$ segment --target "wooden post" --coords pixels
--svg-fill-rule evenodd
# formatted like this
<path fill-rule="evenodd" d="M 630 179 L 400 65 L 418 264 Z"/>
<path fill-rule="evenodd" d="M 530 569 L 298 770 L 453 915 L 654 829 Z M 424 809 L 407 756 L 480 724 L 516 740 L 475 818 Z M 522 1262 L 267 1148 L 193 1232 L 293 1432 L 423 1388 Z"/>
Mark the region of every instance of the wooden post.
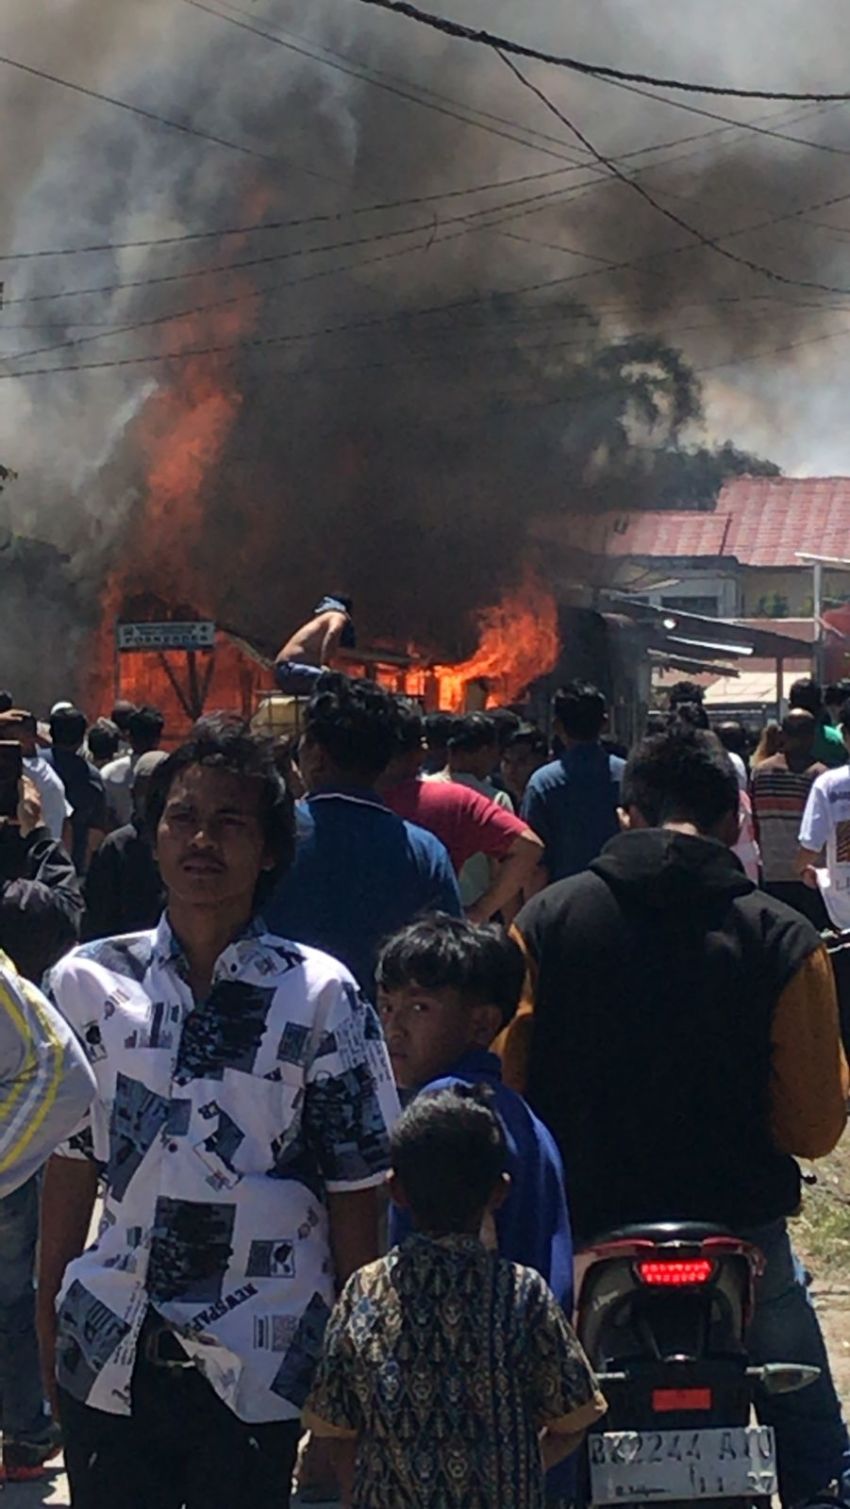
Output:
<path fill-rule="evenodd" d="M 193 721 L 197 721 L 203 710 L 203 703 L 201 698 L 197 667 L 196 654 L 194 650 L 187 650 L 186 655 L 188 686 L 188 700 L 191 706 Z"/>
<path fill-rule="evenodd" d="M 777 713 L 777 721 L 781 722 L 783 715 L 782 709 L 784 700 L 784 660 L 782 656 L 778 656 L 776 662 L 776 691 Z"/>

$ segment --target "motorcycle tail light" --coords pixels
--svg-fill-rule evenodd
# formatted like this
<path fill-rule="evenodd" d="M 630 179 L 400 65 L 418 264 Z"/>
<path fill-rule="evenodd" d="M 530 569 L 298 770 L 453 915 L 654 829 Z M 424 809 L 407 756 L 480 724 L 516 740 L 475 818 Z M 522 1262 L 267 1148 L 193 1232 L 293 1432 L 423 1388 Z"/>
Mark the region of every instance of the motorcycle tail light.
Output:
<path fill-rule="evenodd" d="M 636 1269 L 640 1280 L 645 1284 L 653 1286 L 680 1287 L 707 1284 L 714 1274 L 714 1263 L 705 1258 L 693 1259 L 647 1260 L 637 1262 Z"/>
<path fill-rule="evenodd" d="M 673 1413 L 691 1411 L 709 1411 L 712 1407 L 712 1392 L 710 1388 L 671 1388 L 669 1389 L 654 1389 L 652 1395 L 652 1408 L 655 1413 Z"/>

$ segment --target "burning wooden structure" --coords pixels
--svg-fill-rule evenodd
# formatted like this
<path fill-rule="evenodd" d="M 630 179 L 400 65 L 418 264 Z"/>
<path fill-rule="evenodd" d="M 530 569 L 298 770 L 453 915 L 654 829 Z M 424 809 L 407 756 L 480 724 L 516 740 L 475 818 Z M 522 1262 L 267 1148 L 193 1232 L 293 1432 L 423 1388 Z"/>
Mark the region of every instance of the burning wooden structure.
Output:
<path fill-rule="evenodd" d="M 118 697 L 162 708 L 171 742 L 181 739 L 202 713 L 220 709 L 235 711 L 276 733 L 290 732 L 297 723 L 297 707 L 275 690 L 272 652 L 230 627 L 209 624 L 206 637 L 188 632 L 205 626 L 196 610 L 185 606 L 172 609 L 151 593 L 125 599 L 114 628 L 114 673 L 99 700 L 102 712 Z M 426 710 L 464 711 L 511 703 L 522 697 L 529 685 L 556 664 L 561 650 L 557 605 L 551 592 L 529 574 L 498 604 L 479 615 L 479 646 L 470 658 L 453 666 L 417 650 L 381 643 L 344 654 L 350 675 L 369 676 L 392 691 L 416 698 Z"/>
<path fill-rule="evenodd" d="M 576 677 L 595 682 L 605 691 L 611 712 L 611 732 L 625 744 L 639 735 L 652 699 L 652 673 L 665 667 L 689 676 L 707 672 L 734 678 L 752 659 L 770 659 L 776 670 L 777 705 L 783 699 L 785 663 L 799 660 L 800 641 L 752 623 L 742 623 L 654 609 L 644 602 L 613 593 L 562 604 L 536 578 L 528 580 L 479 618 L 479 649 L 465 661 L 450 666 L 411 647 L 401 649 L 385 643 L 348 652 L 344 660 L 350 675 L 371 677 L 391 690 L 417 699 L 425 710 L 466 711 L 501 705 L 516 705 L 547 728 L 551 695 L 556 686 Z M 109 695 L 157 705 L 165 714 L 169 743 L 181 740 L 202 713 L 224 709 L 237 712 L 272 734 L 290 733 L 298 728 L 300 705 L 275 690 L 272 652 L 231 628 L 208 624 L 207 641 L 169 647 L 147 643 L 143 628 L 164 629 L 170 624 L 179 643 L 181 630 L 206 627 L 191 608 L 172 611 L 151 595 L 128 602 L 124 616 L 135 615 L 136 641 L 115 652 L 115 672 Z"/>

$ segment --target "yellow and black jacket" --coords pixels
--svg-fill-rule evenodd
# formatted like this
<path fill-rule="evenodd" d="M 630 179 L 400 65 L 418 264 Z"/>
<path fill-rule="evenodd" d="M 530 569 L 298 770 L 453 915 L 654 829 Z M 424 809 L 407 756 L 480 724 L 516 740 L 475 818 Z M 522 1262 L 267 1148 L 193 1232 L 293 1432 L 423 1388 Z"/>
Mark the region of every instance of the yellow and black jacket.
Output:
<path fill-rule="evenodd" d="M 841 1045 L 831 964 L 817 933 L 804 918 L 759 890 L 743 874 L 733 855 L 717 841 L 666 830 L 641 830 L 615 837 L 587 872 L 542 891 L 521 913 L 515 927 L 529 959 L 529 996 L 500 1043 L 507 1083 L 522 1091 L 556 1137 L 564 1158 L 573 1229 L 584 1240 L 629 1222 L 682 1218 L 751 1228 L 789 1214 L 799 1207 L 801 1183 L 795 1156 L 818 1157 L 832 1150 L 845 1124 L 849 1074 Z"/>

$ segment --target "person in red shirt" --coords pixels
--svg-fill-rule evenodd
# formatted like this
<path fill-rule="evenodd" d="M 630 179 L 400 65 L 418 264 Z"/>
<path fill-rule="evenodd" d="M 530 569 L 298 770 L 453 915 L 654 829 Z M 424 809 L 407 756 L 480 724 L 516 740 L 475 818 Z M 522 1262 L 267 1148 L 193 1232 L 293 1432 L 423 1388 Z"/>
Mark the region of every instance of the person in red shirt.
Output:
<path fill-rule="evenodd" d="M 384 801 L 398 815 L 430 831 L 443 842 L 458 874 L 469 859 L 481 852 L 497 863 L 491 888 L 469 909 L 470 921 L 486 922 L 496 915 L 513 909 L 519 897 L 533 895 L 546 881 L 541 865 L 544 846 L 525 822 L 476 791 L 450 781 L 424 781 L 419 777 L 425 754 L 424 719 L 417 704 L 398 697 L 397 751 L 377 786 Z"/>

